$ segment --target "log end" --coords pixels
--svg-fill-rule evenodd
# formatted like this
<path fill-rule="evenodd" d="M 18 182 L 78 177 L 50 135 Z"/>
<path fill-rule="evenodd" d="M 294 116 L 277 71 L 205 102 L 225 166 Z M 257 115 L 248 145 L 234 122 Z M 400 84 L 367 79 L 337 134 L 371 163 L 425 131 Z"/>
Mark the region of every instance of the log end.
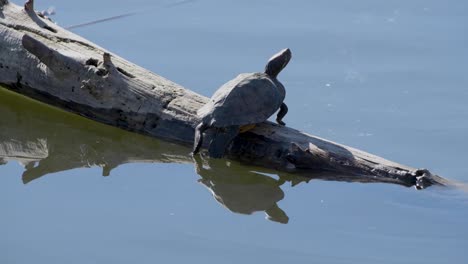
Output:
<path fill-rule="evenodd" d="M 452 183 L 451 183 L 447 180 L 437 175 L 431 173 L 429 170 L 425 169 L 418 169 L 413 172 L 413 174 L 416 179 L 415 185 L 414 185 L 416 189 L 420 190 L 434 185 L 445 186 L 449 186 L 454 184 Z"/>

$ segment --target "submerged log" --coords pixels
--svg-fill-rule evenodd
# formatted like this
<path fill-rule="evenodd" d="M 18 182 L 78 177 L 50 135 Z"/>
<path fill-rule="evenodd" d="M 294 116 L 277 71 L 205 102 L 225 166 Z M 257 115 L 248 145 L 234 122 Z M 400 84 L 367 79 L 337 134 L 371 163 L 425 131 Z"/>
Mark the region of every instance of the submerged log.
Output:
<path fill-rule="evenodd" d="M 103 123 L 138 133 L 186 145 L 193 144 L 194 128 L 199 121 L 196 112 L 208 99 L 130 62 L 58 26 L 34 12 L 32 0 L 28 1 L 23 8 L 4 0 L 0 0 L 0 84 L 15 92 L 25 95 L 40 101 Z M 364 179 L 378 179 L 382 182 L 389 182 L 421 188 L 435 184 L 447 185 L 448 182 L 424 169 L 417 169 L 389 161 L 362 151 L 307 134 L 288 127 L 282 127 L 270 122 L 265 122 L 248 132 L 240 134 L 233 142 L 226 152 L 228 158 L 251 164 L 282 171 L 304 175 L 315 175 L 331 173 Z"/>

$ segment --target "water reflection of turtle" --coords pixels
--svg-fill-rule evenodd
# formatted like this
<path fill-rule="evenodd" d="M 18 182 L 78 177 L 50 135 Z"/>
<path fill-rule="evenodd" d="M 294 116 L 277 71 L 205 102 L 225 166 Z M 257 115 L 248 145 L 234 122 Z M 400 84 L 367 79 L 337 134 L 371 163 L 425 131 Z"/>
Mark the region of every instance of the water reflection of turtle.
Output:
<path fill-rule="evenodd" d="M 198 115 L 201 119 L 200 124 L 196 127 L 193 154 L 198 152 L 202 144 L 204 131 L 210 128 L 216 129 L 216 134 L 210 144 L 209 149 L 209 154 L 211 157 L 218 158 L 222 157 L 226 148 L 232 140 L 239 132 L 239 130 L 265 121 L 279 109 L 280 109 L 276 119 L 280 125 L 285 125 L 282 119 L 286 114 L 288 109 L 284 102 L 285 94 L 285 88 L 277 79 L 278 74 L 284 69 L 292 57 L 290 49 L 285 49 L 274 55 L 268 62 L 264 73 L 247 73 L 241 74 L 234 79 L 225 84 L 216 91 L 208 103 L 198 110 Z"/>
<path fill-rule="evenodd" d="M 267 219 L 284 224 L 288 223 L 289 219 L 285 212 L 278 207 L 277 203 L 284 198 L 284 193 L 279 186 L 285 182 L 264 175 L 250 171 L 247 168 L 236 163 L 228 162 L 224 160 L 210 159 L 204 162 L 200 157 L 195 157 L 195 163 L 196 171 L 201 177 L 200 182 L 210 190 L 215 200 L 232 212 L 249 215 L 258 211 L 264 211 L 267 215 Z"/>

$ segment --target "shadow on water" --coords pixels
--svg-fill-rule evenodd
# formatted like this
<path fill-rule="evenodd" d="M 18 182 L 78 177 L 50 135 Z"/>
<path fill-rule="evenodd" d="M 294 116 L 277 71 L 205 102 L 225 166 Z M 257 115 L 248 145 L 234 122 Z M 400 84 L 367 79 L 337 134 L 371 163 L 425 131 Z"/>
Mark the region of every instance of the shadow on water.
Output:
<path fill-rule="evenodd" d="M 109 176 L 114 168 L 127 163 L 193 163 L 197 174 L 201 177 L 198 181 L 211 191 L 217 201 L 232 212 L 244 214 L 251 214 L 258 211 L 264 211 L 270 220 L 286 224 L 289 218 L 283 210 L 276 204 L 286 196 L 280 186 L 287 182 L 293 186 L 314 179 L 354 182 L 379 182 L 378 179 L 353 175 L 338 175 L 331 172 L 317 171 L 316 175 L 299 176 L 265 169 L 246 166 L 236 162 L 223 159 L 213 160 L 198 156 L 194 159 L 189 154 L 190 148 L 158 140 L 97 123 L 78 116 L 67 113 L 36 102 L 3 89 L 0 90 L 0 165 L 4 165 L 10 161 L 17 161 L 25 167 L 22 177 L 24 183 L 30 182 L 46 175 L 78 168 L 101 167 L 103 176 Z M 268 175 L 275 175 L 274 179 Z"/>

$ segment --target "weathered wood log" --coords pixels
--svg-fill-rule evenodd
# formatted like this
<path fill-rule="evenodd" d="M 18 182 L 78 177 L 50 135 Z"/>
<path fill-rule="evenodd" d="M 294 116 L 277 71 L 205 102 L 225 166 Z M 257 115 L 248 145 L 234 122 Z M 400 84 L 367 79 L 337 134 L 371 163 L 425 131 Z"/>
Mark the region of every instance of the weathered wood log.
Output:
<path fill-rule="evenodd" d="M 402 184 L 402 182 L 390 181 L 384 177 L 359 177 L 354 174 L 318 171 L 313 173 L 309 172 L 304 176 L 259 167 L 241 166 L 233 161 L 229 161 L 229 167 L 226 160 L 194 159 L 189 155 L 190 147 L 154 139 L 101 124 L 46 107 L 40 103 L 27 100 L 21 100 L 22 96 L 6 91 L 0 90 L 0 114 L 1 118 L 0 143 L 0 161 L 6 162 L 14 160 L 24 165 L 25 169 L 22 175 L 23 182 L 26 183 L 49 174 L 78 168 L 101 167 L 103 176 L 110 175 L 112 169 L 127 163 L 195 163 L 195 171 L 203 178 L 209 178 L 213 181 L 230 178 L 232 182 L 238 179 L 245 179 L 246 175 L 258 178 L 261 173 L 268 174 L 276 174 L 281 182 L 290 182 L 295 185 L 301 182 L 307 182 L 313 178 L 325 180 L 368 183 L 373 182 L 378 182 Z"/>
<path fill-rule="evenodd" d="M 46 103 L 103 123 L 146 135 L 188 145 L 193 143 L 194 127 L 199 121 L 196 112 L 208 99 L 138 66 L 127 61 L 39 16 L 34 12 L 32 0 L 22 7 L 0 0 L 0 83 L 9 89 Z M 316 175 L 331 172 L 339 174 L 371 179 L 378 178 L 382 181 L 420 187 L 436 184 L 448 185 L 448 182 L 426 170 L 419 170 L 383 159 L 362 151 L 306 134 L 288 127 L 281 127 L 270 122 L 265 122 L 248 132 L 239 135 L 227 151 L 227 157 L 251 164 L 302 175 Z"/>

